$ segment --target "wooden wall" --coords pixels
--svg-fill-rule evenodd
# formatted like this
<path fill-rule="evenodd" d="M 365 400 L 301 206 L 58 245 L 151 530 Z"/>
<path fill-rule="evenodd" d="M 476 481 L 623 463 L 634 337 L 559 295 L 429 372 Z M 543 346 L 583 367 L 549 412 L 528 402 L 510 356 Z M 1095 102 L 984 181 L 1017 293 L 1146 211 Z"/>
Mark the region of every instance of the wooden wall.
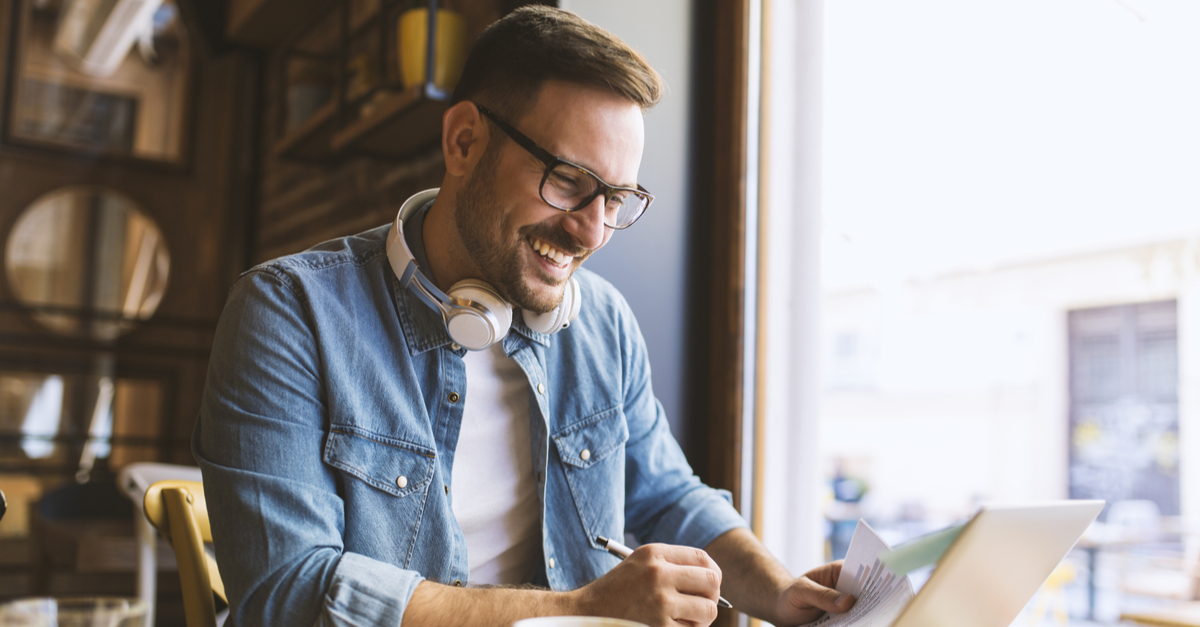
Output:
<path fill-rule="evenodd" d="M 309 165 L 272 157 L 268 148 L 263 150 L 260 205 L 253 256 L 255 263 L 302 250 L 322 241 L 392 222 L 401 203 L 415 192 L 440 185 L 445 170 L 440 146 L 404 162 L 390 162 L 361 157 L 330 165 Z M 263 115 L 272 120 L 280 109 L 272 99 L 267 99 Z"/>

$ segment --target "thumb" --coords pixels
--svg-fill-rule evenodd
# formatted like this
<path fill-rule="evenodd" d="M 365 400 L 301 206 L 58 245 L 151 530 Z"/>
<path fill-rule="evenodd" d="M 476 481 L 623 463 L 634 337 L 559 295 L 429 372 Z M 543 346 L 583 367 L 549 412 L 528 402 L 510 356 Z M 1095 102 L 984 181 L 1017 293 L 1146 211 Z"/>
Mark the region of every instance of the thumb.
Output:
<path fill-rule="evenodd" d="M 799 601 L 798 605 L 802 606 L 806 605 L 819 608 L 828 612 L 839 613 L 844 612 L 854 605 L 856 599 L 851 595 L 839 592 L 835 589 L 825 587 L 805 577 L 799 580 L 800 585 L 798 590 L 800 598 L 793 601 Z"/>

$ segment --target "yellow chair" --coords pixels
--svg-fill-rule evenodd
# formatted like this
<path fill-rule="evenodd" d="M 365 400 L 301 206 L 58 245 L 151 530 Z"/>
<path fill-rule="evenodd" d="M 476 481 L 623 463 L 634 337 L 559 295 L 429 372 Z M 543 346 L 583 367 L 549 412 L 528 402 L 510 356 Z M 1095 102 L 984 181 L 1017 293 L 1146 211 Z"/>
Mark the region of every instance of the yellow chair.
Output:
<path fill-rule="evenodd" d="M 213 594 L 228 602 L 215 560 L 205 551 L 204 542 L 212 543 L 212 536 L 202 483 L 197 481 L 165 480 L 154 483 L 147 489 L 143 503 L 146 517 L 172 544 L 176 557 L 181 583 L 187 627 L 216 627 L 216 615 Z"/>

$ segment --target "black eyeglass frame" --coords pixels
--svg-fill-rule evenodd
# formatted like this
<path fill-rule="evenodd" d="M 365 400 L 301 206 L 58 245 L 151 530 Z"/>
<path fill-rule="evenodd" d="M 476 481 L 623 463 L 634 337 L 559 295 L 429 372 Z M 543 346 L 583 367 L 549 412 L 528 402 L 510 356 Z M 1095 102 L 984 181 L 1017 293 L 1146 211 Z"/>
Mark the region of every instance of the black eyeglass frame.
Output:
<path fill-rule="evenodd" d="M 616 226 L 605 223 L 606 227 L 616 230 L 622 230 L 628 228 L 638 221 L 645 214 L 655 197 L 639 184 L 636 188 L 609 185 L 600 177 L 586 168 L 556 156 L 538 145 L 534 141 L 481 105 L 475 104 L 478 111 L 495 124 L 518 144 L 546 165 L 539 187 L 539 196 L 549 205 L 562 211 L 573 212 L 584 208 L 598 196 L 603 195 L 606 203 L 617 191 L 630 192 L 647 199 L 645 204 L 635 218 L 624 226 Z M 594 178 L 598 184 L 597 190 L 576 206 L 571 208 L 560 207 L 546 199 L 543 191 L 550 173 L 560 164 L 572 167 Z"/>

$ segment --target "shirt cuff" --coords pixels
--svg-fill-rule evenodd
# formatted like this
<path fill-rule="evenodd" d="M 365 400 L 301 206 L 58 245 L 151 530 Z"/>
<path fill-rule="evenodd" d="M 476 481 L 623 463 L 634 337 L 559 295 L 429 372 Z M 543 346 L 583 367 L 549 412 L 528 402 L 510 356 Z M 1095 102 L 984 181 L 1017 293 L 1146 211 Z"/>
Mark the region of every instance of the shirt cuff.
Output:
<path fill-rule="evenodd" d="M 416 587 L 424 578 L 414 571 L 407 570 L 354 553 L 344 553 L 340 559 L 327 593 L 321 617 L 317 624 L 321 626 L 353 626 L 400 625 L 403 614 Z"/>

